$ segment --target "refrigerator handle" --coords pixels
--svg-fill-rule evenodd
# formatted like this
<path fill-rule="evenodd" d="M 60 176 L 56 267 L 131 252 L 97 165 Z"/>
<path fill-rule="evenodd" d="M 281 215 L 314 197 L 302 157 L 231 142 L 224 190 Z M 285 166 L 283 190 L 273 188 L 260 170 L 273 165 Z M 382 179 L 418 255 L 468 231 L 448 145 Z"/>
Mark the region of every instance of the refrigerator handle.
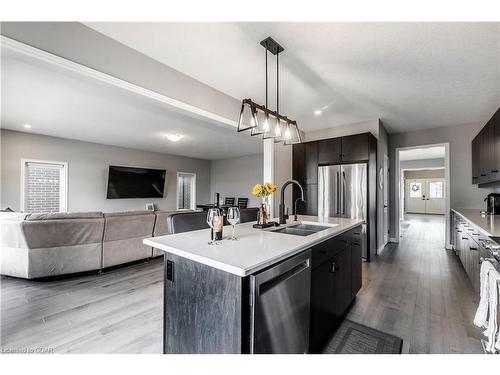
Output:
<path fill-rule="evenodd" d="M 345 215 L 345 194 L 346 186 L 345 173 L 346 172 L 342 171 L 342 215 Z"/>
<path fill-rule="evenodd" d="M 340 180 L 340 173 L 338 172 L 336 172 L 337 179 L 337 192 L 336 197 L 337 201 L 336 208 L 336 215 L 340 215 L 340 210 L 341 198 L 340 193 L 341 195 L 341 188 L 340 190 L 341 185 Z"/>

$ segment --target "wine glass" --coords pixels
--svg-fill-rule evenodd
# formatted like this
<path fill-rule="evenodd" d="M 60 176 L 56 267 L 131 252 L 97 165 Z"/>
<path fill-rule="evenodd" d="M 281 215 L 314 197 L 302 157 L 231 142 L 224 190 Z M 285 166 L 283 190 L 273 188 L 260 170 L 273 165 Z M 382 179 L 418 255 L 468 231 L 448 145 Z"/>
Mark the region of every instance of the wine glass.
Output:
<path fill-rule="evenodd" d="M 216 245 L 220 244 L 218 242 L 214 240 L 214 227 L 217 221 L 220 219 L 221 213 L 219 208 L 210 208 L 207 213 L 207 224 L 210 226 L 211 230 L 211 240 L 207 243 L 210 245 Z"/>
<path fill-rule="evenodd" d="M 228 210 L 227 215 L 226 217 L 228 221 L 232 226 L 232 236 L 229 240 L 238 240 L 238 239 L 235 235 L 235 226 L 240 220 L 240 211 L 238 207 L 229 207 Z"/>

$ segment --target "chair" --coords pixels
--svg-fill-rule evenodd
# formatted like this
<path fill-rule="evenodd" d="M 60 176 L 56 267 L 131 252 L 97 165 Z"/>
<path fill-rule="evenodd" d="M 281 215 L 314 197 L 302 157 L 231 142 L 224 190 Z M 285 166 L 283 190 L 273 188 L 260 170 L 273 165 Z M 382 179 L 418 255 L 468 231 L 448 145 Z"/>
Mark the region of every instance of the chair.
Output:
<path fill-rule="evenodd" d="M 234 206 L 235 202 L 235 198 L 233 197 L 225 197 L 225 205 L 228 206 Z"/>
<path fill-rule="evenodd" d="M 209 226 L 206 221 L 207 215 L 205 212 L 197 212 L 193 213 L 179 213 L 170 215 L 167 220 L 169 233 L 173 234 L 186 232 L 209 228 Z"/>
<path fill-rule="evenodd" d="M 238 223 L 243 223 L 255 221 L 257 220 L 257 215 L 259 211 L 259 208 L 244 208 L 240 209 L 240 222 Z"/>
<path fill-rule="evenodd" d="M 238 198 L 237 205 L 240 208 L 247 208 L 248 204 L 248 198 Z"/>

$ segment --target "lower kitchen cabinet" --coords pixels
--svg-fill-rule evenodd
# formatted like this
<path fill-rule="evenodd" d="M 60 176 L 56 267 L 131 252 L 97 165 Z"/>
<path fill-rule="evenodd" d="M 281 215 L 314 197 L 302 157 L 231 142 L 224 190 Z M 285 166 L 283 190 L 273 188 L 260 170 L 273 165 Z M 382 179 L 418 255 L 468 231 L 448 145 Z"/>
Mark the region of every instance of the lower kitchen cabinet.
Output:
<path fill-rule="evenodd" d="M 331 271 L 331 260 L 324 263 L 312 271 L 311 280 L 311 294 L 310 307 L 311 311 L 310 316 L 309 349 L 310 353 L 317 353 L 321 351 L 324 345 L 339 322 L 336 317 L 335 300 L 335 290 L 336 290 Z"/>
<path fill-rule="evenodd" d="M 351 298 L 354 299 L 362 286 L 362 243 L 363 239 L 361 238 L 362 234 L 361 228 L 358 230 L 354 230 L 352 235 L 351 254 Z"/>
<path fill-rule="evenodd" d="M 480 261 L 479 250 L 481 246 L 480 236 L 478 231 L 466 222 L 458 218 L 456 214 L 454 214 L 454 237 L 454 249 L 459 258 L 466 273 L 475 291 L 479 293 L 480 283 Z"/>
<path fill-rule="evenodd" d="M 309 351 L 313 353 L 320 353 L 354 299 L 361 286 L 361 266 L 362 260 L 360 236 L 361 232 L 361 226 L 312 248 L 312 262 L 311 285 Z"/>

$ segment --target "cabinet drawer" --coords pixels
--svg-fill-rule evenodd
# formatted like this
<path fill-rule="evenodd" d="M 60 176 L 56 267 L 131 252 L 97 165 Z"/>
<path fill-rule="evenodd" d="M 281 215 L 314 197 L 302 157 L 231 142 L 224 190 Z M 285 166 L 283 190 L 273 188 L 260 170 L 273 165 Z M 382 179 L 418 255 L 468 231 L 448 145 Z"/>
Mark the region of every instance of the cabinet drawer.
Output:
<path fill-rule="evenodd" d="M 328 260 L 334 257 L 338 253 L 344 249 L 351 244 L 351 236 L 350 232 L 345 232 L 335 237 L 321 243 L 313 247 L 312 252 L 312 269 L 313 269 L 321 265 Z"/>

